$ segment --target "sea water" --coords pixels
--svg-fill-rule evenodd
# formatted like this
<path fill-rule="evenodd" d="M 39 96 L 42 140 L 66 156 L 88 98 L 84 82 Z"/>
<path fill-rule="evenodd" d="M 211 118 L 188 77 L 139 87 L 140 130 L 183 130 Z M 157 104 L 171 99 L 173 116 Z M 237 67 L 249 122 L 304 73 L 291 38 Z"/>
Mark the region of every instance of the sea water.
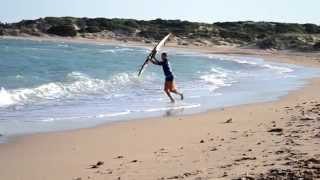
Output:
<path fill-rule="evenodd" d="M 181 101 L 176 95 L 177 102 L 172 104 L 163 92 L 164 75 L 160 66 L 150 64 L 145 70 L 141 77 L 137 77 L 137 72 L 150 50 L 149 48 L 114 45 L 74 43 L 22 40 L 0 39 L 0 133 L 5 137 L 30 133 L 43 132 L 89 127 L 104 123 L 138 118 L 187 114 L 205 111 L 209 109 L 249 103 L 275 100 L 291 91 L 302 87 L 308 79 L 319 75 L 319 70 L 300 66 L 268 62 L 260 58 L 228 56 L 216 54 L 208 54 L 171 49 L 167 49 L 178 89 L 184 93 L 185 100 Z"/>

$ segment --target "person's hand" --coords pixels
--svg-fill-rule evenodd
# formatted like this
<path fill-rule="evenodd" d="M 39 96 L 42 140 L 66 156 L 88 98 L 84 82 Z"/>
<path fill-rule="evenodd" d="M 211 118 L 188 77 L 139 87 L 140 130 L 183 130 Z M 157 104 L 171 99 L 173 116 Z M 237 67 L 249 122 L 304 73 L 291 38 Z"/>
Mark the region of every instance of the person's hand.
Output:
<path fill-rule="evenodd" d="M 156 53 L 156 49 L 153 49 L 152 52 L 152 54 Z"/>
<path fill-rule="evenodd" d="M 147 61 L 148 65 L 149 63 L 153 63 L 153 59 L 151 58 Z"/>

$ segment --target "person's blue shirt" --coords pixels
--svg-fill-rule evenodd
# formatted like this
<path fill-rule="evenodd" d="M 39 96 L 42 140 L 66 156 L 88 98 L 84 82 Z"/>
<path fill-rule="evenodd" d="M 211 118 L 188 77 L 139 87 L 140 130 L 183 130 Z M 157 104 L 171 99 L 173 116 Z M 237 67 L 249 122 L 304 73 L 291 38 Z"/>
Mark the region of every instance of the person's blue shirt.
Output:
<path fill-rule="evenodd" d="M 163 69 L 163 70 L 166 80 L 173 80 L 173 76 L 174 77 L 172 72 L 171 70 L 170 61 L 169 63 L 168 59 L 163 59 L 165 60 L 161 61 L 156 60 L 154 63 L 158 65 L 161 65 Z"/>

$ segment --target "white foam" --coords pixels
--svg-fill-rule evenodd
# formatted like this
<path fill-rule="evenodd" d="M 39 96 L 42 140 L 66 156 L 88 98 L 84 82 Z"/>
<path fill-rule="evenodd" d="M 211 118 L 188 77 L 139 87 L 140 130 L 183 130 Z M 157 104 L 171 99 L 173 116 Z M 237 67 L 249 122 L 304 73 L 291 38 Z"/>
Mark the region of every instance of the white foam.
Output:
<path fill-rule="evenodd" d="M 130 114 L 131 112 L 132 111 L 128 110 L 123 112 L 110 113 L 104 114 L 100 114 L 94 117 L 98 118 L 111 117 L 113 117 L 120 116 Z"/>
<path fill-rule="evenodd" d="M 240 64 L 256 65 L 258 64 L 258 63 L 251 60 L 252 61 L 248 60 L 237 59 L 233 59 L 231 60 Z"/>
<path fill-rule="evenodd" d="M 95 115 L 79 116 L 62 117 L 50 117 L 39 120 L 42 122 L 51 122 L 63 120 L 71 120 L 84 119 L 97 118 L 101 118 L 114 117 L 126 115 L 131 113 L 131 111 L 129 110 L 125 110 L 127 111 L 111 113 L 107 113 Z"/>
<path fill-rule="evenodd" d="M 213 85 L 219 86 L 223 86 L 226 85 L 225 81 L 226 80 L 214 74 L 209 74 L 207 75 L 202 75 L 200 78 L 209 83 Z"/>
<path fill-rule="evenodd" d="M 217 74 L 218 77 L 223 77 L 224 78 L 228 76 L 228 74 L 226 70 L 224 70 L 216 68 L 211 68 L 211 70 L 212 72 Z"/>
<path fill-rule="evenodd" d="M 102 53 L 112 53 L 125 52 L 138 51 L 136 50 L 131 48 L 117 47 L 114 49 L 104 49 L 99 51 Z"/>
<path fill-rule="evenodd" d="M 56 46 L 66 48 L 70 46 L 67 44 L 59 44 Z"/>
<path fill-rule="evenodd" d="M 229 74 L 226 70 L 216 68 L 212 68 L 210 73 L 205 74 L 200 76 L 200 79 L 204 81 L 210 85 L 210 90 L 212 91 L 220 87 L 229 86 L 234 82 Z"/>
<path fill-rule="evenodd" d="M 41 120 L 43 122 L 51 122 L 55 121 L 55 118 L 46 118 Z"/>
<path fill-rule="evenodd" d="M 14 77 L 17 79 L 21 79 L 25 78 L 21 75 L 19 74 Z"/>
<path fill-rule="evenodd" d="M 258 58 L 252 58 L 236 57 L 231 56 L 217 55 L 208 55 L 209 58 L 213 59 L 217 59 L 223 61 L 230 61 L 235 62 L 240 64 L 257 65 L 264 61 L 263 60 Z"/>
<path fill-rule="evenodd" d="M 260 67 L 271 69 L 281 74 L 293 72 L 294 70 L 288 67 L 284 66 L 267 64 L 263 59 L 257 58 L 251 58 L 235 57 L 229 56 L 231 57 L 225 56 L 215 56 L 211 55 L 208 57 L 213 58 L 215 58 L 220 60 L 224 60 L 231 61 L 241 64 L 246 64 L 255 66 Z"/>
<path fill-rule="evenodd" d="M 268 64 L 266 64 L 262 66 L 265 67 L 276 71 L 276 72 L 281 74 L 293 72 L 294 70 L 290 68 L 286 67 L 276 66 Z"/>
<path fill-rule="evenodd" d="M 0 107 L 4 107 L 16 104 L 25 104 L 34 102 L 38 102 L 42 100 L 49 100 L 63 98 L 70 98 L 81 95 L 100 94 L 107 94 L 118 90 L 131 84 L 136 84 L 139 80 L 136 73 L 121 73 L 113 75 L 109 80 L 103 80 L 89 77 L 88 75 L 78 72 L 73 72 L 68 74 L 66 78 L 66 82 L 53 82 L 45 84 L 32 88 L 24 88 L 11 90 L 7 90 L 1 87 L 0 96 Z"/>
<path fill-rule="evenodd" d="M 73 116 L 69 117 L 50 117 L 39 120 L 42 122 L 49 122 L 68 120 L 74 120 L 84 118 L 89 118 L 92 116 Z M 35 121 L 37 121 L 36 119 Z"/>
<path fill-rule="evenodd" d="M 101 50 L 100 53 L 113 53 L 117 52 L 113 49 L 103 49 L 105 50 Z"/>
<path fill-rule="evenodd" d="M 8 92 L 2 87 L 0 91 L 0 107 L 5 107 L 15 104 L 16 102 L 12 97 L 10 93 Z"/>
<path fill-rule="evenodd" d="M 167 107 L 157 108 L 153 108 L 145 110 L 142 111 L 146 112 L 152 112 L 163 111 L 172 110 L 185 109 L 196 108 L 202 106 L 199 104 L 192 104 L 190 105 L 182 105 Z"/>

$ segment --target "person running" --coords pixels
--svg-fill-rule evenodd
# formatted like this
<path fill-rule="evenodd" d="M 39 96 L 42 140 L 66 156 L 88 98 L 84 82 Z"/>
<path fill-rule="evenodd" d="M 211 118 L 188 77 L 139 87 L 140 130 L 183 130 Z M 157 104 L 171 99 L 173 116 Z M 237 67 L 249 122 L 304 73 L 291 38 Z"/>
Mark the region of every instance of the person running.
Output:
<path fill-rule="evenodd" d="M 182 101 L 184 98 L 183 94 L 177 91 L 174 79 L 174 76 L 171 69 L 170 63 L 167 57 L 167 52 L 166 54 L 165 52 L 161 54 L 161 57 L 162 61 L 159 61 L 154 57 L 151 59 L 150 60 L 153 64 L 162 66 L 165 77 L 165 79 L 164 90 L 167 95 L 170 99 L 173 104 L 175 101 L 173 97 L 171 96 L 171 92 L 175 94 L 180 95 Z"/>

